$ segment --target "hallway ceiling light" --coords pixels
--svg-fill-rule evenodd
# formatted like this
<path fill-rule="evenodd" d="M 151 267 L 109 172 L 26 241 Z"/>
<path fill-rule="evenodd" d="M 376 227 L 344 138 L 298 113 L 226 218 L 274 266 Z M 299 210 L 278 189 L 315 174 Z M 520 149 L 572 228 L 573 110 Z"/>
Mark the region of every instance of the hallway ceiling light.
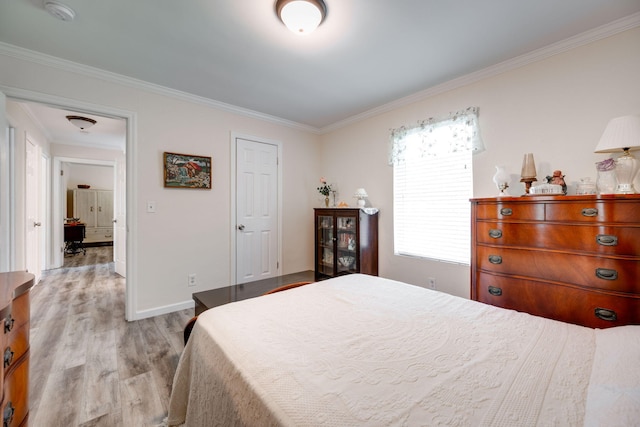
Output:
<path fill-rule="evenodd" d="M 90 118 L 79 116 L 66 116 L 66 117 L 73 125 L 77 127 L 81 130 L 85 130 L 91 127 L 97 123 L 96 120 Z"/>
<path fill-rule="evenodd" d="M 326 7 L 323 0 L 277 0 L 275 5 L 277 15 L 286 26 L 293 32 L 297 34 L 304 35 L 311 33 L 317 28 L 324 19 L 326 15 Z"/>

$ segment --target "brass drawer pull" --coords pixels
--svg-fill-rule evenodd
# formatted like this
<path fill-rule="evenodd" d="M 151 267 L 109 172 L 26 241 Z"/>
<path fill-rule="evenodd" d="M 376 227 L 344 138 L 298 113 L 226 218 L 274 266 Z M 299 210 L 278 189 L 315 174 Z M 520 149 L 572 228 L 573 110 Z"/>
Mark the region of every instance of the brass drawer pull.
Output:
<path fill-rule="evenodd" d="M 586 217 L 594 217 L 598 215 L 598 209 L 596 208 L 584 208 L 586 209 L 582 209 L 582 215 Z"/>
<path fill-rule="evenodd" d="M 503 208 L 500 210 L 500 214 L 504 216 L 510 216 L 514 213 L 513 212 L 511 208 Z"/>
<path fill-rule="evenodd" d="M 603 320 L 610 321 L 616 321 L 617 319 L 617 315 L 615 311 L 613 310 L 602 308 L 596 308 L 595 311 L 595 316 Z"/>
<path fill-rule="evenodd" d="M 489 231 L 489 235 L 490 237 L 495 239 L 503 237 L 502 236 L 502 231 L 498 229 L 490 229 Z"/>
<path fill-rule="evenodd" d="M 616 236 L 610 235 L 597 235 L 596 238 L 596 242 L 601 245 L 606 246 L 616 246 L 618 242 L 618 238 Z"/>
<path fill-rule="evenodd" d="M 7 347 L 4 354 L 4 368 L 6 368 L 10 366 L 13 360 L 14 354 L 10 347 Z"/>
<path fill-rule="evenodd" d="M 618 274 L 616 270 L 603 268 L 598 268 L 595 270 L 595 274 L 598 278 L 606 280 L 615 280 L 618 278 Z"/>
<path fill-rule="evenodd" d="M 490 286 L 488 287 L 488 291 L 491 295 L 496 296 L 501 296 L 502 294 L 502 289 L 498 287 Z"/>
<path fill-rule="evenodd" d="M 10 332 L 13 328 L 15 320 L 12 317 L 10 313 L 7 319 L 5 319 L 5 323 L 4 330 L 5 334 Z"/>
<path fill-rule="evenodd" d="M 498 255 L 489 255 L 488 259 L 490 263 L 495 264 L 501 264 L 502 262 L 502 257 Z"/>
<path fill-rule="evenodd" d="M 9 401 L 6 406 L 3 413 L 3 427 L 7 427 L 11 425 L 13 420 L 15 409 L 13 406 L 11 401 Z"/>

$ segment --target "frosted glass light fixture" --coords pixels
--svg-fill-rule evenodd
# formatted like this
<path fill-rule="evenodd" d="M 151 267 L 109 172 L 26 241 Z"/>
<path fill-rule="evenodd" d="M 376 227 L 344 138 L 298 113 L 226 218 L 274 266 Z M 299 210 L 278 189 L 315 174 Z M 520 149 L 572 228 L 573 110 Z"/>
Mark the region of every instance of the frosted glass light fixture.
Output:
<path fill-rule="evenodd" d="M 87 117 L 79 116 L 75 116 L 69 115 L 71 116 L 66 116 L 70 123 L 77 127 L 82 131 L 87 129 L 91 127 L 97 123 L 96 120 Z"/>
<path fill-rule="evenodd" d="M 615 171 L 618 183 L 616 189 L 616 194 L 631 194 L 636 193 L 633 182 L 640 166 L 639 161 L 628 151 L 640 148 L 640 115 L 628 115 L 610 120 L 605 129 L 595 150 L 596 153 L 617 153 L 623 150 L 623 155 L 616 159 L 615 164 Z"/>
<path fill-rule="evenodd" d="M 358 188 L 354 194 L 354 198 L 358 198 L 358 207 L 361 208 L 365 207 L 365 199 L 369 196 L 364 188 Z"/>
<path fill-rule="evenodd" d="M 314 31 L 324 19 L 326 15 L 326 7 L 323 0 L 277 0 L 275 5 L 277 15 L 286 26 L 293 32 L 300 35 L 305 35 Z"/>

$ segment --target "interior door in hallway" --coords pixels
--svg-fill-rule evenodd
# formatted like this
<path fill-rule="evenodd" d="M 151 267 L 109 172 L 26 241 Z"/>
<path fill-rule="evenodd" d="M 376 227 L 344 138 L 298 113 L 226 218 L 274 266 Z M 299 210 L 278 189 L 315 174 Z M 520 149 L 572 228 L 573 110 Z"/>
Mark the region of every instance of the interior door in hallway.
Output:
<path fill-rule="evenodd" d="M 272 144 L 236 138 L 236 283 L 244 283 L 276 276 L 279 268 L 278 252 L 278 221 L 278 147 Z"/>
<path fill-rule="evenodd" d="M 121 158 L 116 160 L 115 169 L 114 215 L 114 252 L 115 272 L 126 278 L 126 241 L 127 237 L 126 228 L 126 158 Z"/>
<path fill-rule="evenodd" d="M 40 227 L 42 227 L 43 220 L 40 216 L 40 212 L 39 203 L 41 199 L 40 176 L 40 147 L 34 143 L 27 134 L 26 139 L 26 156 L 25 160 L 26 168 L 26 189 L 25 193 L 26 201 L 26 222 L 25 226 L 26 230 L 26 269 L 35 275 L 35 283 L 39 282 L 43 267 L 40 263 L 41 259 L 41 238 Z"/>
<path fill-rule="evenodd" d="M 12 195 L 14 187 L 12 179 L 12 171 L 11 167 L 13 159 L 13 141 L 14 129 L 10 127 L 6 117 L 6 97 L 3 92 L 0 92 L 0 272 L 5 272 L 13 269 L 14 247 L 12 236 L 15 230 L 15 225 L 13 220 L 14 206 Z"/>

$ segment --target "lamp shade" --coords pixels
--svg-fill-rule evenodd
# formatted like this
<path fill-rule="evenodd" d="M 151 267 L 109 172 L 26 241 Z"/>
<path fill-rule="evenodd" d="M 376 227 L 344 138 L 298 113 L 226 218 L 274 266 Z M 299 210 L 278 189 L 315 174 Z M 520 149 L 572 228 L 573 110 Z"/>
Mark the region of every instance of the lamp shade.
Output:
<path fill-rule="evenodd" d="M 359 199 L 366 198 L 369 196 L 364 188 L 358 188 L 354 194 L 354 197 Z"/>
<path fill-rule="evenodd" d="M 521 172 L 521 178 L 535 178 L 537 174 L 536 169 L 534 158 L 532 153 L 528 153 L 524 155 Z"/>
<path fill-rule="evenodd" d="M 326 6 L 322 0 L 276 0 L 276 11 L 278 16 L 287 27 L 293 32 L 297 34 L 304 35 L 309 34 L 317 28 L 326 16 Z"/>
<path fill-rule="evenodd" d="M 628 115 L 610 120 L 605 129 L 595 150 L 596 153 L 608 153 L 619 152 L 624 149 L 635 149 L 640 148 L 640 115 Z"/>

